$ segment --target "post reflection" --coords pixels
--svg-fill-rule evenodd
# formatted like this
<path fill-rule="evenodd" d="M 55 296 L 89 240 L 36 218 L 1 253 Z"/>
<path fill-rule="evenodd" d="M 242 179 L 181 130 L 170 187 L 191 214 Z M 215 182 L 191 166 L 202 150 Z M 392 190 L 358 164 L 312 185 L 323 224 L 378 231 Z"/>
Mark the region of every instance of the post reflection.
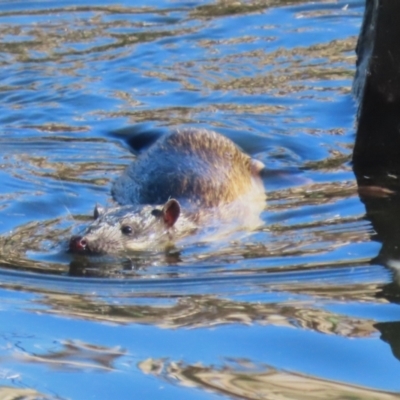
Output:
<path fill-rule="evenodd" d="M 353 159 L 353 168 L 356 176 L 360 198 L 365 206 L 366 214 L 365 218 L 369 220 L 374 230 L 371 239 L 382 244 L 378 255 L 374 261 L 389 268 L 393 274 L 393 281 L 385 285 L 376 293 L 375 297 L 399 304 L 400 296 L 400 181 L 400 137 L 399 133 L 400 115 L 400 82 L 398 73 L 400 62 L 400 49 L 395 39 L 400 32 L 400 27 L 396 22 L 396 18 L 400 13 L 400 4 L 396 2 L 375 1 L 367 0 L 363 22 L 357 46 L 357 70 L 353 85 L 353 89 L 359 101 L 358 124 Z M 381 339 L 390 345 L 394 356 L 400 360 L 400 321 L 392 321 L 374 324 L 381 334 Z"/>

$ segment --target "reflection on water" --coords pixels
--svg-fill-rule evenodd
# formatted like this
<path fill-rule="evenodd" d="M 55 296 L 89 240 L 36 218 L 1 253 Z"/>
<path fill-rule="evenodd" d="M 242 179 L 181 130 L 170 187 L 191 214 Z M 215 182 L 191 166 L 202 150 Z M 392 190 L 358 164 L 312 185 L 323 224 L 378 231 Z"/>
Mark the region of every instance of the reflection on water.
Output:
<path fill-rule="evenodd" d="M 394 186 L 361 181 L 359 191 L 350 164 L 354 135 L 355 106 L 350 94 L 355 60 L 354 49 L 363 10 L 364 2 L 234 1 L 188 2 L 156 0 L 143 4 L 123 1 L 118 4 L 89 0 L 83 1 L 0 3 L 0 123 L 0 267 L 0 398 L 88 399 L 83 389 L 90 387 L 92 398 L 126 398 L 128 393 L 139 393 L 140 398 L 280 398 L 385 399 L 398 398 L 398 288 L 393 257 L 398 248 L 393 220 L 398 211 Z M 111 183 L 139 152 L 169 128 L 192 125 L 213 129 L 227 136 L 268 167 L 264 177 L 267 199 L 262 228 L 218 242 L 194 243 L 164 252 L 139 253 L 120 260 L 92 260 L 77 264 L 65 250 L 69 236 L 92 218 L 94 204 L 109 205 Z M 389 213 L 378 219 L 383 208 Z"/>
<path fill-rule="evenodd" d="M 52 351 L 48 354 L 19 354 L 18 356 L 23 362 L 36 363 L 44 363 L 52 368 L 63 369 L 92 370 L 100 370 L 109 371 L 113 369 L 113 364 L 114 360 L 124 354 L 123 350 L 119 348 L 109 348 L 83 343 L 65 342 L 67 343 L 62 343 L 62 349 L 56 351 Z"/>
<path fill-rule="evenodd" d="M 28 400 L 49 400 L 52 398 L 47 396 L 46 396 L 34 390 L 28 389 L 15 389 L 17 388 L 2 386 L 4 387 L 0 387 L 0 396 L 2 399 L 11 400 L 21 400 L 19 399 Z"/>
<path fill-rule="evenodd" d="M 162 297 L 152 293 L 154 297 L 154 304 L 140 304 L 140 297 L 136 296 L 121 298 L 115 298 L 114 304 L 88 295 L 68 295 L 56 293 L 48 293 L 40 300 L 40 304 L 46 305 L 49 313 L 89 320 L 109 322 L 121 324 L 137 323 L 155 325 L 167 329 L 188 327 L 192 328 L 216 326 L 224 324 L 241 324 L 250 325 L 255 323 L 263 325 L 269 325 L 307 329 L 326 334 L 332 334 L 347 337 L 367 337 L 376 333 L 373 320 L 356 318 L 313 307 L 311 297 L 305 295 L 309 289 L 302 289 L 303 296 L 295 295 L 296 289 L 291 293 L 287 292 L 288 297 L 293 296 L 297 300 L 281 302 L 255 303 L 240 301 L 233 301 L 208 295 L 176 296 L 175 300 L 168 296 Z M 373 297 L 368 297 L 364 287 L 360 288 L 354 285 L 346 288 L 358 293 L 350 301 L 375 301 Z M 369 290 L 369 296 L 376 290 L 376 285 L 370 285 Z"/>
<path fill-rule="evenodd" d="M 190 387 L 198 387 L 222 394 L 251 400 L 277 398 L 301 400 L 316 399 L 316 400 L 354 398 L 383 400 L 398 399 L 397 395 L 392 393 L 372 390 L 367 387 L 362 387 L 321 379 L 317 379 L 305 375 L 276 370 L 269 366 L 258 366 L 247 360 L 232 360 L 221 368 L 216 368 L 199 365 L 190 365 L 180 362 L 147 359 L 139 364 L 144 373 L 158 376 L 162 379 Z"/>

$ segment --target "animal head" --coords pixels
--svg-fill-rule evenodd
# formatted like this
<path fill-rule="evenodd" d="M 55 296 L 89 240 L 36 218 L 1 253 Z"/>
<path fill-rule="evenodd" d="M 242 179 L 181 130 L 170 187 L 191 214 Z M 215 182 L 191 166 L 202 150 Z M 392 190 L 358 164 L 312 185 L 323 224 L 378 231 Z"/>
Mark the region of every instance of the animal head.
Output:
<path fill-rule="evenodd" d="M 96 205 L 94 212 L 94 220 L 85 230 L 81 235 L 71 237 L 69 244 L 70 251 L 74 253 L 85 254 L 104 254 L 155 248 L 162 246 L 166 246 L 173 238 L 176 224 L 181 213 L 181 208 L 179 202 L 174 199 L 170 199 L 161 207 L 157 207 L 146 205 L 132 205 L 116 207 L 105 209 Z"/>

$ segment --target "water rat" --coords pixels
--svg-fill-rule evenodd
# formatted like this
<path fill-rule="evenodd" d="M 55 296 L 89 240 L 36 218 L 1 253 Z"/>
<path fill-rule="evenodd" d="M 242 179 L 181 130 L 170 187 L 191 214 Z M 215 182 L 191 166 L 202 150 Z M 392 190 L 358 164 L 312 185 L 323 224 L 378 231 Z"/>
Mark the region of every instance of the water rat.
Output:
<path fill-rule="evenodd" d="M 106 209 L 96 207 L 94 213 L 95 219 L 80 236 L 72 236 L 69 247 L 72 252 L 88 254 L 115 253 L 125 251 L 165 247 L 181 238 L 201 230 L 206 233 L 240 228 L 244 226 L 253 227 L 259 223 L 259 215 L 265 204 L 265 193 L 260 174 L 264 164 L 241 151 L 231 140 L 213 131 L 202 129 L 187 128 L 174 131 L 160 138 L 134 161 L 114 183 L 112 189 L 113 197 L 119 205 Z"/>

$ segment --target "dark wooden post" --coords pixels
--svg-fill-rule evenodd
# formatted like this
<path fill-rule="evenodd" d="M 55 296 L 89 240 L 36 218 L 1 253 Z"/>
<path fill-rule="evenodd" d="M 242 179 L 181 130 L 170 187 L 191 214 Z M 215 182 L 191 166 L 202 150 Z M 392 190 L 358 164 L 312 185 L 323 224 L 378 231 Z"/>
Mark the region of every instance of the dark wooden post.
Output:
<path fill-rule="evenodd" d="M 353 90 L 359 101 L 358 124 L 353 159 L 354 170 L 357 176 L 387 172 L 396 173 L 400 172 L 400 0 L 366 0 L 365 14 L 356 50 L 357 56 L 357 70 L 353 86 Z"/>

